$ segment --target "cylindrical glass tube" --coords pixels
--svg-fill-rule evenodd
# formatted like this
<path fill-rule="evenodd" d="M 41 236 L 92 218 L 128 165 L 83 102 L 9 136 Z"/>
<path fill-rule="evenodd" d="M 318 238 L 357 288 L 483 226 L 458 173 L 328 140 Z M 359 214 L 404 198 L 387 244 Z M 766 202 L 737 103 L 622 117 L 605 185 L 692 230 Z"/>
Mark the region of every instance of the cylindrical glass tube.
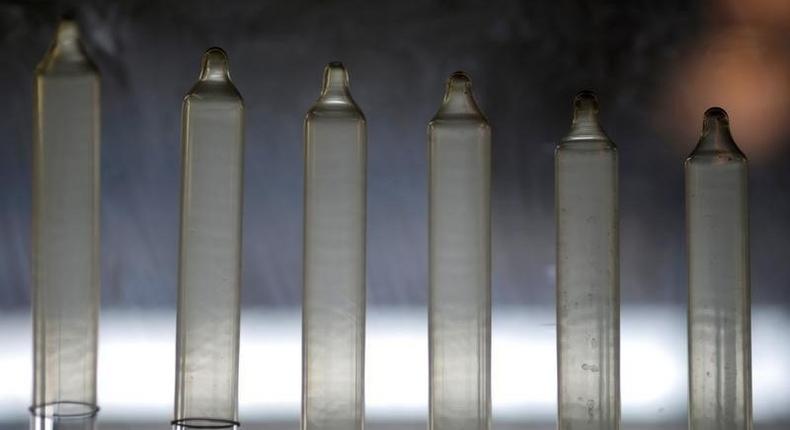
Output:
<path fill-rule="evenodd" d="M 240 306 L 244 117 L 243 100 L 230 79 L 226 53 L 218 48 L 210 48 L 203 56 L 200 78 L 184 99 L 182 114 L 182 161 L 183 165 L 178 302 L 176 389 L 174 425 L 180 427 L 224 427 L 237 426 L 237 399 Z"/>
<path fill-rule="evenodd" d="M 304 193 L 303 345 L 302 430 L 361 430 L 363 426 L 364 398 L 365 271 L 366 191 L 366 119 L 350 95 L 347 70 L 339 63 L 330 63 L 324 70 L 323 85 L 319 98 L 307 113 L 304 125 L 305 140 Z"/>
<path fill-rule="evenodd" d="M 491 128 L 473 97 L 470 78 L 464 72 L 456 72 L 448 79 L 442 104 L 428 126 L 429 165 L 429 347 L 430 388 L 429 399 L 429 429 L 434 430 L 484 430 L 490 427 L 490 344 L 491 340 L 490 233 L 490 170 Z"/>
<path fill-rule="evenodd" d="M 560 430 L 615 430 L 619 428 L 620 409 L 619 390 L 619 268 L 617 150 L 598 123 L 598 105 L 596 96 L 592 92 L 584 91 L 576 95 L 574 117 L 570 132 L 557 146 L 555 156 L 555 176 L 557 239 L 557 342 L 558 364 L 558 422 Z"/>
<path fill-rule="evenodd" d="M 64 20 L 59 24 L 52 46 L 35 71 L 35 96 L 33 160 L 33 200 L 32 231 L 34 371 L 33 414 L 49 423 L 63 418 L 90 417 L 97 411 L 96 386 L 97 344 L 100 283 L 99 261 L 100 89 L 99 73 L 81 45 L 79 29 L 74 21 Z"/>
<path fill-rule="evenodd" d="M 688 328 L 689 334 L 689 422 L 691 430 L 748 430 L 752 428 L 750 346 L 750 298 L 747 181 L 747 159 L 733 141 L 726 112 L 720 108 L 711 108 L 705 114 L 702 135 L 697 146 L 685 162 L 689 282 Z"/>

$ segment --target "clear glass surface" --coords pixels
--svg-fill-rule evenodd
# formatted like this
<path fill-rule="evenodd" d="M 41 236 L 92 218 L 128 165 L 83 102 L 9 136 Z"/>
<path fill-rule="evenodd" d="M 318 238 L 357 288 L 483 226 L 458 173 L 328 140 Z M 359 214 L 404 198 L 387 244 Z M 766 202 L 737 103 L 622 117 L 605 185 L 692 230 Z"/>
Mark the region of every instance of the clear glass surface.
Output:
<path fill-rule="evenodd" d="M 99 274 L 99 220 L 100 80 L 98 72 L 81 45 L 79 29 L 74 21 L 64 20 L 59 25 L 51 47 L 34 72 L 34 107 L 32 249 L 33 284 L 32 289 L 34 351 L 33 414 L 47 418 L 90 416 L 97 410 L 96 385 L 97 341 L 100 285 Z"/>
<path fill-rule="evenodd" d="M 689 281 L 689 421 L 691 430 L 745 430 L 752 429 L 750 357 L 750 303 L 747 174 L 747 161 L 732 139 L 727 114 L 721 108 L 711 108 L 705 114 L 702 136 L 697 146 L 685 162 Z"/>
<path fill-rule="evenodd" d="M 321 94 L 305 117 L 304 237 L 303 310 L 303 379 L 302 430 L 353 430 L 363 428 L 364 401 L 365 265 L 366 195 L 366 123 L 364 115 L 354 102 L 349 91 L 347 70 L 339 63 L 331 63 L 325 69 Z"/>
<path fill-rule="evenodd" d="M 30 430 L 97 430 L 97 414 L 92 414 L 81 416 L 45 416 L 32 414 L 30 420 Z"/>
<path fill-rule="evenodd" d="M 429 164 L 429 268 L 430 274 L 429 297 L 429 352 L 430 368 L 429 429 L 434 430 L 484 430 L 490 427 L 490 344 L 491 340 L 490 233 L 490 169 L 491 129 L 473 97 L 470 79 L 464 72 L 456 72 L 448 80 L 442 105 L 428 126 Z"/>
<path fill-rule="evenodd" d="M 557 341 L 558 365 L 558 421 L 560 430 L 615 430 L 619 428 L 619 268 L 617 150 L 598 124 L 598 103 L 594 93 L 585 91 L 576 95 L 574 117 L 570 132 L 555 149 L 555 168 L 557 243 Z"/>
<path fill-rule="evenodd" d="M 237 397 L 240 305 L 244 110 L 242 98 L 230 79 L 226 53 L 218 48 L 211 48 L 204 54 L 200 78 L 184 99 L 182 115 L 182 160 L 183 165 L 177 339 L 176 395 L 174 424 L 185 427 L 229 427 L 237 424 Z"/>

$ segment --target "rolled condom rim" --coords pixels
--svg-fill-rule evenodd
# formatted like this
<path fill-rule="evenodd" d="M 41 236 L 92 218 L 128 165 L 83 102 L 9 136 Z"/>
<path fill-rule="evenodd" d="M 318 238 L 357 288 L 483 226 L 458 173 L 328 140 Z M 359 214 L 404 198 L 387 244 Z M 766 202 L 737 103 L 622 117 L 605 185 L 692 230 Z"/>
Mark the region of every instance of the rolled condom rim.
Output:
<path fill-rule="evenodd" d="M 56 401 L 37 405 L 33 405 L 28 408 L 31 414 L 37 417 L 65 419 L 79 419 L 93 417 L 98 413 L 100 408 L 97 405 L 85 402 L 71 401 Z M 58 412 L 61 406 L 74 407 L 75 411 L 66 413 Z"/>
<path fill-rule="evenodd" d="M 216 429 L 235 428 L 240 427 L 240 422 L 228 419 L 201 417 L 194 417 L 190 418 L 184 418 L 172 420 L 170 424 L 178 428 L 195 429 Z"/>

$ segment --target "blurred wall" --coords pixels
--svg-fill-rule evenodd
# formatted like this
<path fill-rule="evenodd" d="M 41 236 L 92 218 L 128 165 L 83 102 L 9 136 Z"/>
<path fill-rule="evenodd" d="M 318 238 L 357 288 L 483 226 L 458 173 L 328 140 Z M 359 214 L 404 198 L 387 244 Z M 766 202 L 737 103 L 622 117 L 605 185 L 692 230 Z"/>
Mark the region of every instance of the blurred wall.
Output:
<path fill-rule="evenodd" d="M 790 305 L 790 199 L 789 47 L 786 39 L 790 15 L 782 0 L 748 2 L 616 1 L 492 2 L 438 1 L 426 2 L 306 1 L 274 2 L 238 1 L 43 2 L 7 1 L 0 4 L 0 85 L 4 100 L 0 112 L 0 309 L 26 309 L 29 301 L 29 240 L 32 71 L 48 46 L 59 15 L 72 8 L 85 33 L 85 42 L 102 73 L 102 247 L 103 303 L 110 307 L 172 307 L 175 303 L 179 192 L 179 123 L 181 98 L 197 77 L 202 50 L 216 44 L 230 54 L 232 75 L 248 106 L 244 246 L 244 305 L 294 306 L 300 303 L 302 116 L 318 93 L 323 64 L 340 59 L 350 68 L 352 92 L 369 120 L 368 286 L 371 305 L 422 305 L 426 300 L 427 218 L 425 125 L 440 103 L 445 77 L 458 68 L 472 75 L 477 96 L 493 127 L 494 298 L 496 303 L 552 305 L 554 295 L 553 146 L 569 127 L 572 95 L 582 87 L 599 91 L 603 125 L 621 150 L 622 297 L 625 303 L 684 303 L 686 297 L 682 161 L 694 146 L 704 108 L 714 103 L 729 109 L 735 138 L 751 161 L 753 295 L 755 302 Z"/>

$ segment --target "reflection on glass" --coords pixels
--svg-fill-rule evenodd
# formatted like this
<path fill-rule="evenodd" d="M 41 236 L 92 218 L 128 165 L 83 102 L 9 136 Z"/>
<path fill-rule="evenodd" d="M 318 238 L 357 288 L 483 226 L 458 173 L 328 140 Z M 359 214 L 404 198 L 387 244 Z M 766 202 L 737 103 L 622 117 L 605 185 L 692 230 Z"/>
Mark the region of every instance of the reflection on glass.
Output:
<path fill-rule="evenodd" d="M 557 341 L 558 363 L 558 417 L 560 430 L 615 430 L 619 428 L 619 270 L 617 150 L 599 125 L 597 97 L 585 90 L 576 96 L 573 122 L 569 133 L 556 148 L 555 167 L 557 242 Z"/>
<path fill-rule="evenodd" d="M 491 129 L 473 97 L 470 79 L 464 72 L 456 72 L 448 80 L 442 105 L 428 126 L 430 168 L 429 177 L 429 253 L 430 281 L 429 290 L 430 430 L 486 430 L 490 424 L 490 344 L 491 340 L 490 235 L 490 171 Z"/>
<path fill-rule="evenodd" d="M 34 91 L 33 200 L 32 229 L 34 372 L 33 404 L 31 408 L 35 425 L 50 424 L 60 428 L 61 418 L 89 418 L 97 411 L 96 386 L 97 340 L 100 284 L 99 277 L 99 91 L 100 81 L 98 71 L 83 49 L 78 28 L 75 22 L 65 19 L 59 25 L 51 47 L 36 69 Z"/>
<path fill-rule="evenodd" d="M 305 128 L 303 322 L 303 381 L 302 430 L 361 430 L 363 425 L 364 399 L 365 267 L 366 193 L 366 120 L 350 95 L 347 70 L 339 63 L 331 63 L 325 68 L 321 95 L 305 116 Z"/>
<path fill-rule="evenodd" d="M 218 48 L 211 48 L 204 53 L 200 78 L 184 99 L 182 115 L 182 160 L 183 166 L 177 340 L 176 396 L 174 425 L 178 427 L 207 428 L 237 426 L 237 406 L 241 257 L 244 108 L 242 98 L 230 79 L 226 53 Z"/>
<path fill-rule="evenodd" d="M 73 416 L 69 416 L 61 415 L 57 416 L 31 415 L 30 426 L 30 430 L 95 430 L 99 427 L 97 424 L 97 414 L 94 412 L 87 415 Z"/>
<path fill-rule="evenodd" d="M 750 357 L 750 301 L 747 178 L 747 160 L 733 141 L 726 112 L 720 108 L 711 108 L 705 114 L 702 135 L 695 149 L 685 162 L 689 281 L 689 409 L 691 430 L 745 430 L 752 429 Z"/>

